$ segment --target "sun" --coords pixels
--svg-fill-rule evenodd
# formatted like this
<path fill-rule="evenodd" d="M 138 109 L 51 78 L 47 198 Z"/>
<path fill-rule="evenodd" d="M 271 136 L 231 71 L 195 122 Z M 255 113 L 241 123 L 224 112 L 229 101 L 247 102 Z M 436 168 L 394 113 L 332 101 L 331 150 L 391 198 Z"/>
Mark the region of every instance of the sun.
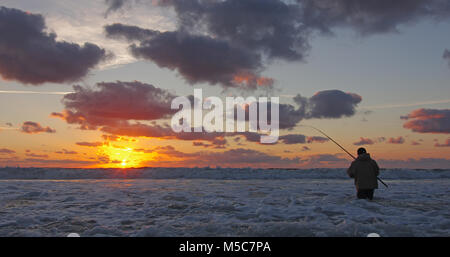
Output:
<path fill-rule="evenodd" d="M 116 146 L 114 145 L 106 144 L 98 148 L 98 155 L 105 157 L 109 161 L 106 163 L 101 165 L 102 167 L 123 168 L 130 168 L 141 167 L 143 164 L 143 162 L 149 159 L 149 156 L 146 156 L 142 153 L 136 151 L 131 147 Z"/>

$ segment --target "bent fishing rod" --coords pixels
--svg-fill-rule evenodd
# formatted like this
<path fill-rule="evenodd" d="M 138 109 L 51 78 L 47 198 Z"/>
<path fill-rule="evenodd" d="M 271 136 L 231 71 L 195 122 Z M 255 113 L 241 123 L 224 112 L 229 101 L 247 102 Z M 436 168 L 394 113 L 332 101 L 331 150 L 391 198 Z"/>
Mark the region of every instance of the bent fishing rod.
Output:
<path fill-rule="evenodd" d="M 308 127 L 313 129 L 317 131 L 326 137 L 338 146 L 349 155 L 355 160 L 356 160 L 356 157 L 349 152 L 347 150 L 334 140 L 321 130 L 312 126 L 308 125 L 299 125 L 301 126 Z M 377 181 L 378 179 L 387 189 L 388 187 L 388 186 L 384 181 L 377 177 Z"/>

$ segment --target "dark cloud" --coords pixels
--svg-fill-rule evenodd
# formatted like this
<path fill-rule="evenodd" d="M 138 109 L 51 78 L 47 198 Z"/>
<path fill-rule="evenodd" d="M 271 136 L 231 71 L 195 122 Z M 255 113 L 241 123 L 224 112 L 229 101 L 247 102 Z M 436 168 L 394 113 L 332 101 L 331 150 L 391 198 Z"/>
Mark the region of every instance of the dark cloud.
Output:
<path fill-rule="evenodd" d="M 244 1 L 240 0 L 216 1 L 190 0 L 160 0 L 155 2 L 160 6 L 172 6 L 176 13 L 178 18 L 178 30 L 185 30 L 199 32 L 197 33 L 206 32 L 216 38 L 220 38 L 232 43 L 232 44 L 264 55 L 270 58 L 279 58 L 287 60 L 303 60 L 307 54 L 309 49 L 308 38 L 311 31 L 306 27 L 301 19 L 301 10 L 299 5 L 295 4 L 289 4 L 283 1 L 277 0 L 248 0 Z"/>
<path fill-rule="evenodd" d="M 307 137 L 307 143 L 315 143 L 313 142 L 323 143 L 329 141 L 329 139 L 325 137 L 317 136 L 309 136 L 311 137 Z"/>
<path fill-rule="evenodd" d="M 353 144 L 358 146 L 365 145 L 371 145 L 375 143 L 372 139 L 361 137 L 359 141 L 353 143 Z"/>
<path fill-rule="evenodd" d="M 267 0 L 161 0 L 152 2 L 164 7 L 172 7 L 177 15 L 179 29 L 209 34 L 249 49 L 263 53 L 270 58 L 279 58 L 289 60 L 303 60 L 308 52 L 310 35 L 316 31 L 328 34 L 339 28 L 349 28 L 361 35 L 367 35 L 400 31 L 398 26 L 411 24 L 426 19 L 438 21 L 448 19 L 450 15 L 450 3 L 446 0 L 299 0 L 295 1 Z M 123 6 L 123 2 L 132 2 L 123 0 L 109 2 L 109 9 L 115 10 Z"/>
<path fill-rule="evenodd" d="M 397 0 L 393 1 L 389 0 L 297 0 L 297 2 L 303 6 L 302 11 L 303 20 L 307 26 L 319 29 L 321 32 L 330 33 L 334 28 L 341 27 L 347 27 L 353 29 L 362 35 L 368 35 L 381 33 L 398 32 L 399 26 L 414 23 L 423 19 L 432 19 L 438 21 L 450 17 L 450 2 L 446 0 Z"/>
<path fill-rule="evenodd" d="M 161 33 L 158 31 L 147 29 L 143 29 L 139 27 L 135 26 L 131 26 L 118 23 L 108 25 L 104 27 L 105 31 L 107 37 L 117 39 L 123 39 L 129 41 L 141 40 L 145 40 L 158 35 Z"/>
<path fill-rule="evenodd" d="M 270 88 L 274 84 L 272 79 L 259 76 L 259 72 L 263 67 L 260 55 L 239 47 L 234 46 L 225 41 L 202 35 L 195 35 L 189 34 L 183 31 L 161 32 L 143 29 L 135 26 L 130 26 L 119 24 L 105 26 L 106 36 L 119 38 L 121 37 L 133 40 L 138 40 L 140 43 L 130 45 L 130 51 L 137 58 L 149 60 L 155 63 L 160 67 L 178 71 L 186 80 L 189 84 L 200 83 L 208 83 L 214 85 L 218 84 L 226 87 L 230 87 L 248 89 L 256 89 L 259 87 Z"/>
<path fill-rule="evenodd" d="M 105 17 L 109 15 L 112 12 L 114 12 L 120 9 L 124 6 L 125 2 L 128 2 L 125 0 L 104 0 L 108 8 L 105 13 Z"/>
<path fill-rule="evenodd" d="M 212 84 L 220 84 L 226 87 L 236 87 L 237 82 L 244 82 L 243 88 L 256 89 L 258 85 L 272 86 L 274 80 L 258 76 L 266 64 L 275 59 L 291 61 L 304 61 L 309 53 L 311 36 L 318 33 L 332 35 L 336 29 L 349 28 L 361 35 L 369 35 L 382 33 L 397 32 L 400 26 L 414 23 L 426 19 L 438 21 L 450 18 L 450 2 L 446 0 L 303 0 L 293 1 L 271 0 L 154 0 L 151 9 L 156 5 L 173 8 L 178 18 L 176 31 L 161 33 L 136 27 L 117 24 L 106 27 L 107 34 L 141 41 L 137 44 L 129 46 L 136 57 L 150 60 L 162 67 L 176 70 L 190 83 L 206 82 Z M 109 1 L 107 10 L 116 10 L 131 0 Z M 444 57 L 448 59 L 449 54 L 446 50 Z M 143 36 L 150 36 L 147 40 Z"/>
<path fill-rule="evenodd" d="M 53 129 L 47 126 L 48 127 L 44 127 L 39 124 L 40 123 L 29 121 L 27 121 L 23 123 L 21 128 L 21 132 L 29 134 L 48 133 L 54 133 L 57 131 Z"/>
<path fill-rule="evenodd" d="M 302 144 L 306 143 L 306 138 L 304 135 L 298 134 L 287 134 L 289 135 L 284 135 L 279 137 L 279 140 L 285 144 Z"/>
<path fill-rule="evenodd" d="M 450 51 L 447 49 L 446 48 L 443 54 L 443 58 L 448 61 L 448 62 L 450 66 Z"/>
<path fill-rule="evenodd" d="M 101 142 L 77 142 L 76 145 L 80 146 L 91 147 L 96 147 L 101 146 L 104 144 Z"/>
<path fill-rule="evenodd" d="M 270 58 L 279 58 L 287 60 L 303 60 L 309 49 L 308 39 L 310 32 L 302 23 L 300 6 L 295 4 L 288 4 L 282 1 L 276 0 L 248 0 L 244 1 L 240 0 L 216 1 L 195 1 L 174 0 L 170 1 L 161 1 L 166 3 L 170 2 L 173 6 L 178 16 L 179 27 L 188 29 L 197 28 L 198 30 L 205 29 L 211 34 L 217 37 L 222 38 L 246 48 L 260 51 Z"/>
<path fill-rule="evenodd" d="M 287 134 L 289 135 L 280 136 L 279 139 L 282 142 L 286 144 L 297 144 L 312 143 L 316 142 L 319 143 L 323 143 L 329 141 L 329 139 L 324 137 L 316 136 L 309 136 L 307 137 L 301 134 Z"/>
<path fill-rule="evenodd" d="M 217 138 L 212 140 L 208 143 L 201 141 L 195 141 L 193 142 L 193 146 L 201 146 L 207 148 L 223 149 L 226 148 L 227 140 L 224 138 Z"/>
<path fill-rule="evenodd" d="M 96 45 L 90 43 L 86 43 L 81 46 L 77 44 L 63 41 L 56 41 L 56 34 L 46 32 L 46 27 L 44 19 L 40 14 L 33 14 L 16 9 L 12 9 L 4 7 L 0 7 L 0 48 L 0 75 L 7 80 L 16 80 L 23 83 L 36 85 L 48 82 L 57 83 L 70 82 L 78 80 L 86 75 L 90 69 L 106 58 L 105 50 L 100 48 Z"/>
<path fill-rule="evenodd" d="M 308 99 L 308 105 L 307 118 L 340 118 L 346 116 L 351 116 L 355 114 L 355 109 L 356 105 L 360 103 L 363 97 L 353 93 L 346 93 L 339 90 L 326 90 L 315 93 L 315 95 Z"/>
<path fill-rule="evenodd" d="M 387 142 L 391 144 L 402 144 L 406 141 L 405 140 L 402 136 L 400 136 L 396 138 L 389 138 L 389 140 Z"/>
<path fill-rule="evenodd" d="M 336 118 L 349 117 L 354 115 L 356 110 L 356 106 L 362 101 L 362 97 L 353 93 L 346 93 L 339 90 L 326 90 L 317 92 L 314 96 L 309 98 L 303 97 L 299 94 L 293 99 L 297 106 L 289 104 L 278 104 L 279 112 L 279 129 L 293 129 L 302 119 L 311 119 L 315 118 L 319 119 L 330 118 Z M 269 102 L 267 106 L 267 114 L 269 115 L 268 120 L 271 121 L 270 112 L 271 114 L 272 103 Z M 249 106 L 256 103 L 251 103 L 241 108 L 245 108 L 247 121 L 249 118 L 248 110 L 251 108 Z M 256 107 L 259 111 L 259 106 Z M 236 114 L 235 117 L 237 119 Z"/>
<path fill-rule="evenodd" d="M 54 152 L 58 154 L 62 154 L 73 155 L 78 153 L 75 151 L 63 149 L 60 151 L 59 151 Z"/>
<path fill-rule="evenodd" d="M 3 148 L 0 149 L 0 154 L 12 154 L 16 153 L 14 150 Z"/>
<path fill-rule="evenodd" d="M 450 109 L 418 109 L 413 111 L 409 114 L 400 118 L 407 121 L 403 124 L 403 128 L 410 129 L 414 132 L 423 133 L 441 133 L 446 134 L 450 133 Z"/>
<path fill-rule="evenodd" d="M 448 139 L 443 143 L 440 143 L 436 142 L 434 146 L 437 147 L 450 147 L 450 138 Z"/>

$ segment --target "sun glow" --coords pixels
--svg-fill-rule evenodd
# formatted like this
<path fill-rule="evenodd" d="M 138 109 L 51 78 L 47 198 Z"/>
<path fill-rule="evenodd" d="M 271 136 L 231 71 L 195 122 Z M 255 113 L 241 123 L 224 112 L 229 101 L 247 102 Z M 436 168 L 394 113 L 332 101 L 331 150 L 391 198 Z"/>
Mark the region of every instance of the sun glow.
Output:
<path fill-rule="evenodd" d="M 145 162 L 152 160 L 155 154 L 153 153 L 147 154 L 149 153 L 144 153 L 135 151 L 132 147 L 127 147 L 117 146 L 106 144 L 98 148 L 98 155 L 102 158 L 104 162 L 100 167 L 117 168 L 132 168 L 145 166 Z"/>

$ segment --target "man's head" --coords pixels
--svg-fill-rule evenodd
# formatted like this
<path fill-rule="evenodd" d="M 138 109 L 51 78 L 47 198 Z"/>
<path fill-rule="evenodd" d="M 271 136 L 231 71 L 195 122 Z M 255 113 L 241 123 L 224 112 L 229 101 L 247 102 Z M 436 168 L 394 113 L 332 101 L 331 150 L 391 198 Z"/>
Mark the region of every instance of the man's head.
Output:
<path fill-rule="evenodd" d="M 360 155 L 367 153 L 366 149 L 362 147 L 357 150 L 357 154 Z"/>

